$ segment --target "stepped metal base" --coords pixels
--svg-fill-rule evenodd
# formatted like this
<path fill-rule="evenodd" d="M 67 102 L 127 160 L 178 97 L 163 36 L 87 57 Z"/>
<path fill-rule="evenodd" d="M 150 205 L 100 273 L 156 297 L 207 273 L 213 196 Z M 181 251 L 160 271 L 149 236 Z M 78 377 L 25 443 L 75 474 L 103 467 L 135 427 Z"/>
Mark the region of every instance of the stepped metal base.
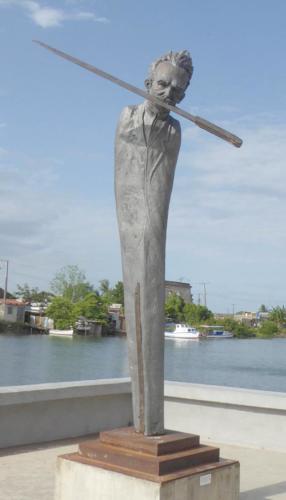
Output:
<path fill-rule="evenodd" d="M 81 498 L 88 500 L 124 500 L 128 497 L 140 500 L 163 500 L 171 498 L 175 500 L 218 500 L 222 498 L 226 500 L 239 500 L 239 463 L 232 460 L 227 460 L 219 458 L 219 448 L 201 445 L 198 435 L 187 434 L 168 430 L 165 435 L 148 437 L 135 432 L 132 427 L 102 432 L 98 439 L 84 442 L 80 444 L 78 453 L 69 454 L 59 457 L 56 500 L 77 500 Z M 173 496 L 168 496 L 171 490 Z"/>

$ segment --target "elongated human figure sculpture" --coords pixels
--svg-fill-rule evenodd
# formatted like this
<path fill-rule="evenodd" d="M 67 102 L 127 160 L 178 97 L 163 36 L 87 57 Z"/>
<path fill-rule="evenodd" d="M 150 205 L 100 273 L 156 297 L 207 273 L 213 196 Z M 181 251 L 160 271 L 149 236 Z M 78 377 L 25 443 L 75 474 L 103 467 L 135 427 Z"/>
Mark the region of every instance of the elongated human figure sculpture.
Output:
<path fill-rule="evenodd" d="M 129 363 L 132 386 L 134 424 L 136 431 L 150 436 L 164 434 L 164 340 L 165 262 L 166 234 L 169 204 L 173 183 L 174 174 L 181 141 L 180 123 L 170 116 L 167 110 L 150 101 L 146 101 L 138 106 L 129 106 L 123 109 L 117 128 L 115 154 L 115 185 L 118 220 L 121 246 L 125 303 L 125 310 Z M 191 57 L 187 51 L 166 54 L 152 64 L 149 76 L 145 83 L 148 92 L 170 104 L 175 105 L 183 99 L 191 78 L 193 70 Z"/>

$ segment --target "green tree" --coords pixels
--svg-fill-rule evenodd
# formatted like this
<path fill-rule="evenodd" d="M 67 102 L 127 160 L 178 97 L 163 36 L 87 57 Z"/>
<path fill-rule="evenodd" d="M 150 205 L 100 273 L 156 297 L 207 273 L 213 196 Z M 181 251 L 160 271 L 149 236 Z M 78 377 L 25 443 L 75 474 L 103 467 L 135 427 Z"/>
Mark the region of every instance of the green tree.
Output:
<path fill-rule="evenodd" d="M 101 295 L 106 295 L 111 291 L 110 284 L 109 280 L 107 279 L 103 279 L 99 281 L 99 291 Z"/>
<path fill-rule="evenodd" d="M 73 310 L 76 317 L 77 318 L 81 316 L 85 317 L 86 319 L 95 320 L 100 323 L 107 324 L 108 320 L 108 306 L 97 293 L 91 292 L 85 296 L 82 300 L 76 303 Z"/>
<path fill-rule="evenodd" d="M 168 295 L 168 296 L 165 303 L 165 315 L 168 320 L 171 320 L 175 322 L 180 322 L 184 321 L 185 316 L 184 315 L 184 310 L 185 302 L 182 297 L 174 293 L 172 293 Z"/>
<path fill-rule="evenodd" d="M 278 306 L 274 307 L 270 313 L 269 315 L 269 319 L 270 321 L 274 321 L 277 325 L 278 327 L 282 327 L 286 322 L 286 309 L 284 305 L 282 307 Z"/>
<path fill-rule="evenodd" d="M 188 303 L 184 305 L 183 313 L 184 315 L 184 319 L 186 322 L 187 323 L 193 325 L 198 323 L 198 317 L 197 310 L 198 306 L 194 304 L 190 304 Z"/>
<path fill-rule="evenodd" d="M 259 336 L 268 337 L 272 337 L 278 332 L 278 328 L 277 324 L 273 321 L 264 321 L 260 326 L 258 329 L 258 334 Z"/>
<path fill-rule="evenodd" d="M 246 338 L 253 337 L 255 336 L 254 329 L 253 329 L 242 323 L 240 323 L 230 318 L 226 318 L 222 323 L 224 327 L 227 331 L 233 332 L 235 337 Z"/>
<path fill-rule="evenodd" d="M 202 321 L 206 322 L 213 319 L 213 314 L 207 307 L 200 305 L 186 303 L 179 295 L 172 293 L 167 297 L 165 305 L 165 316 L 175 322 L 185 322 L 189 324 L 196 325 L 200 324 Z"/>
<path fill-rule="evenodd" d="M 184 309 L 184 316 L 186 323 L 193 324 L 199 324 L 204 321 L 204 322 L 208 322 L 209 320 L 213 320 L 213 313 L 205 306 L 193 304 L 185 304 Z"/>
<path fill-rule="evenodd" d="M 97 292 L 100 296 L 103 302 L 104 302 L 109 305 L 113 302 L 112 297 L 112 290 L 110 286 L 110 283 L 108 279 L 103 279 L 99 281 L 99 288 Z"/>
<path fill-rule="evenodd" d="M 237 323 L 235 328 L 234 329 L 234 336 L 240 338 L 244 338 L 255 337 L 256 335 L 254 329 L 242 323 Z"/>
<path fill-rule="evenodd" d="M 3 299 L 4 297 L 4 293 L 5 293 L 3 288 L 0 287 L 0 299 Z M 8 292 L 7 293 L 6 297 L 7 299 L 11 299 L 15 298 L 15 296 Z"/>
<path fill-rule="evenodd" d="M 51 303 L 48 307 L 46 313 L 48 317 L 54 320 L 54 327 L 60 329 L 64 329 L 69 328 L 74 325 L 76 317 L 75 307 L 73 303 L 67 298 L 63 297 L 54 297 Z"/>
<path fill-rule="evenodd" d="M 52 292 L 40 291 L 38 287 L 31 287 L 26 283 L 22 284 L 24 285 L 17 285 L 17 289 L 15 293 L 15 297 L 23 299 L 26 302 L 46 302 L 51 300 L 53 296 Z"/>
<path fill-rule="evenodd" d="M 51 288 L 56 295 L 59 295 L 69 300 L 74 303 L 82 299 L 89 293 L 93 291 L 93 287 L 86 279 L 84 272 L 75 265 L 69 265 L 64 267 L 56 274 L 51 283 Z"/>
<path fill-rule="evenodd" d="M 268 310 L 264 304 L 261 304 L 260 309 L 259 307 L 259 312 L 268 312 Z"/>
<path fill-rule="evenodd" d="M 237 327 L 238 323 L 238 322 L 231 318 L 227 318 L 223 320 L 222 323 L 225 329 L 234 333 Z"/>
<path fill-rule="evenodd" d="M 124 288 L 123 283 L 122 281 L 118 281 L 115 285 L 112 290 L 111 298 L 113 303 L 122 304 L 124 307 Z"/>
<path fill-rule="evenodd" d="M 109 305 L 113 303 L 120 303 L 120 304 L 124 305 L 124 290 L 122 281 L 118 281 L 113 288 L 110 287 L 110 283 L 108 279 L 104 279 L 99 282 L 99 286 L 98 293 L 101 297 L 104 302 Z"/>
<path fill-rule="evenodd" d="M 206 306 L 198 305 L 197 306 L 196 305 L 197 309 L 198 320 L 199 322 L 204 321 L 212 320 L 214 316 L 213 315 L 212 311 L 209 310 Z"/>

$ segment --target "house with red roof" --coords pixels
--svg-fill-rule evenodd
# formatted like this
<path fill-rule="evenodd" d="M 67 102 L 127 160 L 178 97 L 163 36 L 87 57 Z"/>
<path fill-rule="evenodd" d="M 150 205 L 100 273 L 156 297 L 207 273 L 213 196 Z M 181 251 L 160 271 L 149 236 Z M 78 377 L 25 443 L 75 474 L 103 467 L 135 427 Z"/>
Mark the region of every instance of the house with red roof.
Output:
<path fill-rule="evenodd" d="M 26 303 L 22 301 L 15 299 L 6 299 L 4 302 L 4 299 L 0 299 L 0 320 L 8 321 L 13 322 L 24 322 L 25 318 L 25 313 Z"/>

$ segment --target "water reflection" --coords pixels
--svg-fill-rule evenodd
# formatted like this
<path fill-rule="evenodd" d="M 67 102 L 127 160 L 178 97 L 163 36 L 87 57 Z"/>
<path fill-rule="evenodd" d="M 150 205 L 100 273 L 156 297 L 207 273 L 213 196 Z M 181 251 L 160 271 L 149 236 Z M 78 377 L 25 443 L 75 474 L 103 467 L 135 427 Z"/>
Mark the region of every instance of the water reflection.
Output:
<path fill-rule="evenodd" d="M 0 386 L 11 385 L 33 384 L 49 382 L 125 377 L 129 374 L 127 355 L 127 345 L 126 338 L 122 337 L 96 339 L 89 337 L 62 338 L 34 335 L 22 336 L 0 335 Z M 236 339 L 227 340 L 173 339 L 165 339 L 165 378 L 169 380 L 241 387 L 286 392 L 286 339 L 261 340 L 253 339 L 240 340 Z"/>
<path fill-rule="evenodd" d="M 186 348 L 190 349 L 191 348 L 191 344 L 194 344 L 203 341 L 198 338 L 196 339 L 188 339 L 180 338 L 174 339 L 169 337 L 165 339 L 165 346 L 166 344 L 165 350 L 167 347 L 168 342 L 170 342 L 174 345 L 172 347 L 173 349 L 182 348 Z"/>

